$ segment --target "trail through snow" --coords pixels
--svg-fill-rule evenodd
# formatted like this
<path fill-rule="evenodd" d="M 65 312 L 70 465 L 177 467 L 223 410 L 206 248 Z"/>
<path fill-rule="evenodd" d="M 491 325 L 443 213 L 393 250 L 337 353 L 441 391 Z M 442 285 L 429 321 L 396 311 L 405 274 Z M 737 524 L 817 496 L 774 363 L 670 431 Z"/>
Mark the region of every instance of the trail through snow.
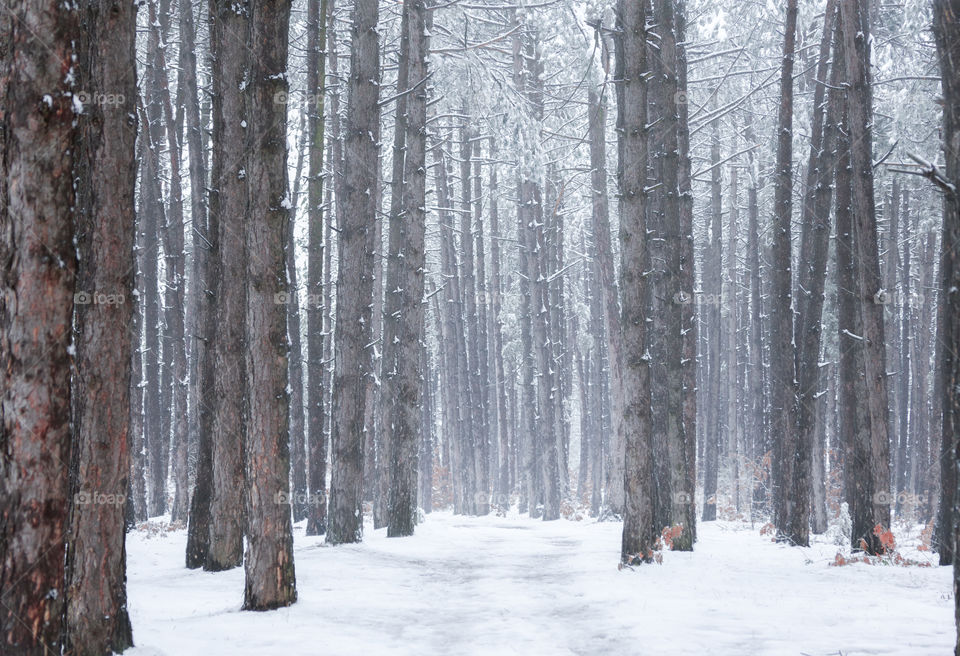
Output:
<path fill-rule="evenodd" d="M 701 524 L 695 553 L 665 553 L 663 564 L 617 571 L 621 524 L 561 521 L 546 523 L 516 516 L 468 518 L 440 512 L 429 515 L 413 538 L 391 539 L 368 527 L 362 544 L 328 548 L 321 538 L 307 538 L 299 525 L 294 533 L 298 600 L 291 608 L 265 613 L 242 612 L 243 570 L 209 573 L 184 569 L 185 531 L 153 534 L 137 531 L 128 538 L 129 602 L 137 647 L 130 656 L 301 655 L 593 655 L 861 655 L 865 654 L 942 655 L 953 653 L 953 606 L 950 568 L 906 568 L 860 565 L 829 567 L 838 548 L 824 543 L 804 550 L 775 544 L 755 530 L 722 522 Z"/>

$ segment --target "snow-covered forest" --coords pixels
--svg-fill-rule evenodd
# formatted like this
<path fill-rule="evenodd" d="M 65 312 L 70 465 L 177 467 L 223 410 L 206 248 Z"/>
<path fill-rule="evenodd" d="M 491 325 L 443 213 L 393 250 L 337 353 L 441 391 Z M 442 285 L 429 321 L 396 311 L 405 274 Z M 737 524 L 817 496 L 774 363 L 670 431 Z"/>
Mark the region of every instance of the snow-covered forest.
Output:
<path fill-rule="evenodd" d="M 204 654 L 960 654 L 960 479 L 960 0 L 80 0 L 3 0 L 0 20 L 0 655 Z"/>

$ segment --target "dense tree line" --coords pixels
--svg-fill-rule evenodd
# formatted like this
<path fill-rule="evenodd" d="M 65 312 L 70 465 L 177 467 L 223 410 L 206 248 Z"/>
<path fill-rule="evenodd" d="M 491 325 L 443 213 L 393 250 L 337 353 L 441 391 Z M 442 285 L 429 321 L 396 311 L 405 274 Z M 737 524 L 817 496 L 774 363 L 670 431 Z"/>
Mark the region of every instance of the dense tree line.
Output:
<path fill-rule="evenodd" d="M 931 526 L 940 562 L 959 574 L 958 541 L 958 244 L 960 4 L 954 0 L 883 5 L 865 0 L 790 0 L 777 7 L 699 0 L 478 2 L 331 0 L 224 2 L 90 0 L 86 3 L 14 2 L 0 16 L 1 415 L 0 550 L 4 653 L 108 653 L 134 644 L 126 603 L 124 532 L 158 515 L 187 530 L 186 566 L 215 572 L 245 566 L 244 609 L 265 610 L 295 604 L 294 526 L 333 545 L 362 541 L 366 517 L 390 536 L 409 536 L 433 508 L 479 516 L 512 510 L 548 521 L 585 515 L 622 523 L 621 564 L 653 561 L 667 531 L 673 549 L 695 549 L 697 521 L 746 518 L 772 527 L 778 541 L 801 546 L 835 526 L 851 549 L 883 553 L 882 532 L 898 519 Z"/>

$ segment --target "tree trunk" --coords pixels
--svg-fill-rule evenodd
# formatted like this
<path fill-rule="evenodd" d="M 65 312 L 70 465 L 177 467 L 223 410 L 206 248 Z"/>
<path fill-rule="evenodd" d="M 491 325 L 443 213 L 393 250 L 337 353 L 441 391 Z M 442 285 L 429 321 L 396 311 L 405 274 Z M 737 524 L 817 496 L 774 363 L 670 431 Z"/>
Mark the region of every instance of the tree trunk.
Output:
<path fill-rule="evenodd" d="M 191 189 L 191 203 L 193 266 L 189 315 L 192 319 L 191 378 L 190 398 L 191 436 L 196 445 L 195 484 L 190 505 L 186 554 L 186 566 L 192 569 L 201 567 L 207 558 L 210 536 L 212 482 L 212 428 L 215 393 L 214 351 L 213 347 L 215 302 L 212 292 L 214 286 L 212 262 L 216 252 L 214 247 L 217 237 L 207 213 L 206 151 L 203 142 L 206 124 L 201 123 L 196 57 L 194 50 L 193 6 L 188 2 L 180 2 L 180 26 L 181 40 L 180 67 L 186 89 L 185 113 Z"/>
<path fill-rule="evenodd" d="M 67 561 L 66 649 L 71 653 L 88 654 L 118 653 L 133 645 L 131 624 L 127 610 L 124 506 L 129 487 L 130 368 L 133 342 L 129 327 L 134 299 L 135 183 L 136 124 L 128 119 L 136 113 L 136 65 L 135 54 L 136 6 L 123 3 L 116 5 L 94 3 L 87 5 L 79 58 L 82 87 L 94 100 L 85 104 L 78 148 L 77 249 L 79 256 L 75 293 L 85 295 L 88 303 L 76 302 L 76 346 L 73 417 L 72 474 L 73 499 Z M 124 100 L 111 104 L 95 100 L 113 93 Z"/>
<path fill-rule="evenodd" d="M 247 338 L 246 361 L 246 386 L 248 417 L 245 451 L 247 534 L 244 610 L 266 610 L 286 606 L 296 602 L 289 482 L 290 471 L 287 312 L 283 300 L 287 293 L 285 250 L 291 205 L 287 177 L 286 106 L 276 100 L 288 91 L 286 76 L 290 4 L 284 0 L 254 4 L 250 15 L 251 37 L 249 83 L 247 87 L 247 129 L 253 144 L 258 145 L 245 155 L 249 215 L 246 227 L 246 268 L 247 290 L 246 318 Z"/>
<path fill-rule="evenodd" d="M 71 95 L 80 90 L 65 72 L 74 65 L 75 41 L 82 30 L 82 12 L 58 2 L 15 2 L 6 6 L 0 24 L 5 36 L 0 51 L 0 97 L 4 109 L 0 134 L 0 285 L 0 419 L 0 517 L 0 589 L 4 590 L 0 626 L 5 653 L 16 655 L 61 653 L 64 603 L 64 540 L 67 529 L 71 424 L 71 326 L 77 256 L 73 238 L 75 196 L 73 171 L 76 128 Z"/>
<path fill-rule="evenodd" d="M 855 431 L 844 436 L 847 447 L 846 469 L 852 485 L 847 489 L 852 523 L 852 546 L 858 549 L 863 541 L 869 554 L 881 553 L 884 548 L 874 526 L 890 527 L 890 484 L 883 308 L 876 295 L 882 287 L 879 263 L 873 177 L 872 142 L 872 95 L 871 88 L 868 4 L 860 0 L 840 0 L 840 10 L 843 26 L 844 60 L 848 83 L 847 105 L 849 114 L 852 203 L 852 219 L 851 223 L 854 284 L 846 302 L 854 304 L 854 323 L 840 326 L 844 348 L 853 351 L 857 367 L 844 370 L 844 376 L 853 387 L 857 399 Z"/>
<path fill-rule="evenodd" d="M 378 148 L 380 130 L 379 91 L 380 70 L 377 26 L 379 9 L 377 0 L 356 0 L 353 11 L 353 34 L 342 197 L 342 212 L 338 212 L 339 254 L 337 287 L 339 294 L 336 313 L 335 358 L 336 364 L 333 383 L 332 448 L 333 464 L 327 536 L 330 545 L 361 541 L 363 512 L 364 425 L 367 378 L 372 374 L 369 354 L 372 319 L 375 226 L 377 222 Z"/>
<path fill-rule="evenodd" d="M 798 439 L 795 359 L 794 354 L 794 317 L 791 219 L 792 213 L 793 72 L 796 45 L 797 0 L 787 0 L 781 75 L 781 90 L 777 132 L 777 159 L 775 175 L 775 200 L 772 248 L 772 300 L 770 334 L 772 423 L 771 430 L 775 438 L 773 464 L 774 501 L 773 514 L 778 539 L 803 547 L 809 545 L 809 502 L 808 479 L 798 472 L 800 447 Z"/>
<path fill-rule="evenodd" d="M 705 386 L 707 394 L 706 424 L 703 430 L 704 501 L 701 521 L 713 521 L 717 519 L 717 506 L 720 424 L 720 350 L 721 328 L 720 316 L 722 256 L 722 210 L 719 121 L 714 119 L 711 146 L 711 203 L 710 208 L 711 226 L 708 246 L 706 250 L 704 268 L 704 285 L 705 297 L 700 300 L 701 312 L 706 315 L 707 333 L 705 340 L 707 355 L 706 370 L 707 382 Z"/>
<path fill-rule="evenodd" d="M 947 180 L 954 185 L 954 191 L 945 196 L 940 273 L 940 288 L 944 290 L 939 300 L 937 361 L 941 364 L 942 377 L 937 386 L 942 391 L 941 480 L 940 506 L 936 534 L 941 566 L 953 562 L 958 645 L 956 653 L 960 656 L 960 598 L 956 594 L 960 580 L 960 560 L 954 557 L 957 541 L 957 470 L 960 453 L 958 442 L 960 431 L 960 360 L 956 353 L 960 342 L 960 226 L 960 200 L 955 189 L 960 181 L 960 69 L 960 0 L 935 0 L 933 26 L 942 77 L 944 104 L 944 129 L 943 133 Z"/>
<path fill-rule="evenodd" d="M 382 395 L 385 411 L 382 428 L 384 441 L 389 444 L 390 462 L 388 513 L 388 537 L 412 536 L 416 522 L 418 459 L 423 424 L 420 405 L 423 394 L 423 379 L 421 347 L 424 337 L 425 196 L 426 188 L 426 108 L 427 94 L 424 84 L 427 72 L 426 0 L 404 0 L 407 47 L 399 65 L 406 68 L 404 88 L 398 88 L 398 94 L 412 89 L 405 102 L 405 121 L 398 121 L 396 129 L 405 129 L 405 150 L 401 178 L 395 181 L 394 193 L 401 193 L 401 212 L 391 213 L 385 314 Z"/>
<path fill-rule="evenodd" d="M 823 329 L 823 306 L 830 231 L 830 211 L 836 154 L 837 134 L 836 129 L 842 97 L 840 91 L 842 66 L 836 56 L 830 76 L 827 109 L 823 109 L 831 41 L 836 37 L 836 0 L 829 0 L 826 11 L 817 74 L 818 83 L 814 91 L 811 144 L 803 199 L 801 239 L 797 288 L 797 300 L 795 365 L 798 384 L 798 428 L 796 469 L 795 473 L 798 493 L 812 485 L 816 487 L 810 498 L 818 500 L 811 515 L 815 534 L 826 531 L 826 518 L 824 505 L 822 445 L 818 439 L 818 413 L 822 414 L 825 403 L 819 390 L 821 383 L 820 366 L 821 340 Z M 793 517 L 791 535 L 803 535 L 807 519 L 799 513 Z"/>
<path fill-rule="evenodd" d="M 645 228 L 645 177 L 647 158 L 647 95 L 644 78 L 647 71 L 646 54 L 646 11 L 643 5 L 625 0 L 619 0 L 617 7 L 618 36 L 616 41 L 618 93 L 619 163 L 618 178 L 620 190 L 621 293 L 623 349 L 620 360 L 610 365 L 621 368 L 623 391 L 630 391 L 623 408 L 622 426 L 625 452 L 624 467 L 624 521 L 620 559 L 627 564 L 650 560 L 654 537 L 651 533 L 652 469 L 649 399 L 649 361 L 645 351 L 645 283 L 643 276 L 648 267 Z"/>
<path fill-rule="evenodd" d="M 210 505 L 210 542 L 204 570 L 219 571 L 239 566 L 243 561 L 244 500 L 239 491 L 244 489 L 244 450 L 246 431 L 244 408 L 244 385 L 237 381 L 246 381 L 245 352 L 246 299 L 247 295 L 245 229 L 248 206 L 244 160 L 249 135 L 242 126 L 247 120 L 242 84 L 247 74 L 249 38 L 248 14 L 235 12 L 233 4 L 227 0 L 212 0 L 210 21 L 213 94 L 213 154 L 209 211 L 210 233 L 218 235 L 211 253 L 211 277 L 215 304 L 214 365 L 215 376 L 212 438 L 213 488 Z"/>
<path fill-rule="evenodd" d="M 306 535 L 323 535 L 326 531 L 326 473 L 327 455 L 324 425 L 324 397 L 326 388 L 324 334 L 324 315 L 330 310 L 326 296 L 330 286 L 323 283 L 329 271 L 325 266 L 330 247 L 324 238 L 324 187 L 323 161 L 325 133 L 324 111 L 326 62 L 323 49 L 333 49 L 335 38 L 332 23 L 333 0 L 310 0 L 308 7 L 308 71 L 307 75 L 308 147 L 309 154 L 307 212 L 308 227 L 307 316 L 307 438 L 308 445 L 307 518 Z M 331 113 L 335 113 L 339 105 L 336 101 L 331 103 Z"/>

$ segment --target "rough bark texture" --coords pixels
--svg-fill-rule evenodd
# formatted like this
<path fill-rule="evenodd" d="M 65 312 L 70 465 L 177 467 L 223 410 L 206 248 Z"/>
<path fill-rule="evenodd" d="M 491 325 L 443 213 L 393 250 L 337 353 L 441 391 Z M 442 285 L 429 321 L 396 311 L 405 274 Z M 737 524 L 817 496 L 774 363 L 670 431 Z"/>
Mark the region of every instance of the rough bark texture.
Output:
<path fill-rule="evenodd" d="M 941 565 L 953 561 L 954 575 L 955 618 L 958 630 L 956 654 L 960 655 L 960 561 L 954 556 L 958 541 L 957 469 L 960 458 L 958 443 L 960 436 L 960 357 L 956 354 L 960 348 L 960 200 L 956 191 L 960 185 L 960 0 L 934 0 L 934 32 L 942 77 L 944 104 L 944 129 L 943 133 L 947 180 L 953 185 L 953 191 L 945 196 L 940 272 L 941 292 L 939 310 L 938 360 L 941 364 L 943 377 L 939 388 L 942 392 L 941 499 L 937 533 Z"/>
<path fill-rule="evenodd" d="M 136 146 L 136 84 L 135 51 L 136 6 L 118 0 L 87 4 L 79 65 L 81 85 L 90 98 L 84 105 L 78 152 L 77 247 L 79 258 L 75 294 L 85 294 L 87 302 L 77 302 L 75 318 L 74 438 L 72 448 L 72 484 L 73 500 L 67 562 L 67 651 L 72 654 L 100 654 L 123 651 L 134 643 L 126 602 L 126 579 L 124 506 L 129 487 L 130 364 L 132 351 L 132 334 L 129 328 L 133 306 L 135 214 Z M 110 97 L 124 100 L 112 103 L 97 100 Z"/>
<path fill-rule="evenodd" d="M 323 535 L 326 531 L 326 466 L 327 462 L 324 397 L 326 388 L 324 334 L 324 314 L 330 310 L 326 297 L 329 285 L 324 285 L 325 276 L 330 272 L 324 267 L 330 246 L 324 239 L 323 193 L 324 111 L 326 59 L 321 50 L 332 47 L 335 36 L 327 23 L 332 21 L 333 0 L 311 0 L 308 6 L 308 58 L 307 97 L 308 125 L 308 260 L 307 283 L 307 441 L 308 445 L 307 506 L 307 535 Z M 331 111 L 335 112 L 337 103 L 331 103 Z"/>
<path fill-rule="evenodd" d="M 369 354 L 372 318 L 374 227 L 377 221 L 378 147 L 380 128 L 378 99 L 380 73 L 377 26 L 379 3 L 375 0 L 357 0 L 354 6 L 343 185 L 343 208 L 338 214 L 339 239 L 338 288 L 335 345 L 335 370 L 333 383 L 332 448 L 333 461 L 327 539 L 330 544 L 357 542 L 362 536 L 363 465 L 365 392 L 371 364 Z"/>
<path fill-rule="evenodd" d="M 831 74 L 829 100 L 824 112 L 825 83 L 817 83 L 814 92 L 811 143 L 806 175 L 806 188 L 803 196 L 801 238 L 797 288 L 797 314 L 795 318 L 795 367 L 798 384 L 797 437 L 797 454 L 795 462 L 795 495 L 802 494 L 818 481 L 813 471 L 814 454 L 820 450 L 817 440 L 817 411 L 826 401 L 820 401 L 820 360 L 823 306 L 830 231 L 830 212 L 837 140 L 836 127 L 839 116 L 841 67 L 835 63 Z M 832 0 L 827 5 L 817 71 L 817 79 L 826 83 L 831 40 L 835 37 L 836 2 Z M 809 535 L 807 525 L 812 515 L 810 505 L 814 496 L 808 493 L 809 502 L 797 506 L 798 511 L 790 519 L 790 534 L 795 541 Z M 821 514 L 817 523 L 818 532 L 826 531 L 825 516 Z M 822 491 L 822 477 L 816 490 Z"/>
<path fill-rule="evenodd" d="M 407 60 L 399 63 L 407 68 L 408 87 L 397 92 L 413 89 L 406 100 L 405 145 L 401 191 L 401 213 L 390 216 L 390 237 L 385 310 L 382 398 L 386 410 L 382 428 L 384 439 L 390 443 L 390 484 L 388 502 L 388 537 L 413 535 L 416 520 L 418 459 L 423 424 L 420 407 L 423 384 L 421 344 L 424 338 L 425 195 L 426 187 L 426 89 L 423 83 L 427 72 L 426 0 L 405 0 L 403 10 L 406 14 Z"/>
<path fill-rule="evenodd" d="M 0 588 L 4 592 L 0 619 L 0 644 L 5 655 L 60 653 L 64 603 L 64 540 L 68 519 L 68 462 L 70 450 L 71 358 L 69 353 L 76 259 L 73 232 L 75 197 L 73 178 L 74 113 L 71 95 L 80 91 L 65 73 L 71 69 L 82 18 L 79 9 L 56 2 L 15 2 L 8 5 L 0 22 L 0 100 L 0 290 L 0 454 L 0 563 Z"/>
<path fill-rule="evenodd" d="M 809 541 L 807 518 L 809 514 L 809 493 L 796 487 L 800 480 L 796 474 L 798 447 L 797 432 L 793 316 L 794 312 L 791 226 L 792 204 L 793 81 L 798 7 L 796 0 L 789 0 L 786 7 L 779 110 L 777 129 L 777 161 L 774 179 L 775 199 L 772 246 L 773 268 L 770 337 L 771 360 L 770 369 L 772 434 L 776 436 L 773 461 L 774 504 L 773 515 L 779 539 L 805 547 Z"/>
<path fill-rule="evenodd" d="M 210 505 L 212 490 L 212 426 L 214 402 L 214 305 L 212 271 L 212 260 L 215 255 L 216 231 L 212 230 L 207 211 L 206 152 L 204 148 L 194 47 L 193 6 L 188 2 L 182 2 L 180 8 L 181 58 L 180 65 L 185 91 L 186 138 L 189 156 L 193 257 L 193 272 L 189 312 L 192 335 L 191 357 L 192 377 L 190 392 L 191 441 L 195 444 L 196 456 L 194 489 L 190 504 L 186 553 L 186 566 L 192 569 L 201 567 L 206 559 L 210 536 Z"/>
<path fill-rule="evenodd" d="M 644 214 L 646 201 L 645 176 L 647 158 L 646 63 L 646 46 L 645 6 L 628 0 L 619 0 L 617 7 L 617 43 L 618 115 L 620 162 L 618 174 L 620 190 L 621 294 L 623 340 L 622 358 L 612 366 L 621 366 L 623 390 L 630 393 L 623 407 L 622 427 L 625 449 L 624 472 L 624 523 L 621 548 L 621 560 L 628 564 L 650 559 L 653 544 L 651 507 L 652 501 L 652 465 L 649 399 L 649 362 L 645 352 L 645 299 L 643 274 L 648 269 Z"/>
<path fill-rule="evenodd" d="M 285 303 L 277 301 L 287 295 L 286 250 L 290 203 L 287 178 L 286 105 L 276 101 L 288 92 L 286 78 L 290 3 L 285 0 L 266 0 L 254 4 L 250 15 L 251 31 L 251 61 L 247 90 L 247 128 L 253 146 L 246 155 L 246 175 L 249 213 L 246 229 L 247 302 L 246 307 L 246 387 L 248 418 L 245 445 L 245 467 L 247 530 L 244 607 L 248 610 L 267 610 L 293 604 L 297 598 L 295 580 L 289 485 L 290 460 L 289 441 L 288 347 Z"/>
<path fill-rule="evenodd" d="M 246 284 L 245 277 L 246 250 L 244 233 L 248 207 L 244 162 L 248 133 L 241 125 L 246 116 L 242 86 L 247 72 L 249 20 L 246 7 L 226 0 L 211 0 L 210 19 L 213 92 L 213 140 L 211 190 L 209 208 L 210 231 L 217 230 L 217 239 L 211 254 L 215 315 L 214 355 L 215 359 L 214 401 L 212 438 L 213 488 L 210 505 L 210 542 L 204 569 L 218 571 L 240 566 L 243 558 L 244 509 L 244 445 L 246 430 L 244 415 L 244 397 L 245 365 Z"/>
<path fill-rule="evenodd" d="M 843 377 L 854 386 L 857 402 L 854 432 L 845 435 L 847 475 L 852 484 L 847 489 L 852 525 L 852 546 L 859 549 L 864 542 L 869 553 L 881 553 L 883 548 L 874 526 L 890 527 L 890 484 L 887 401 L 883 314 L 883 303 L 876 297 L 882 288 L 879 262 L 876 213 L 874 195 L 872 147 L 872 102 L 869 37 L 870 33 L 868 3 L 863 0 L 840 0 L 840 13 L 843 26 L 844 60 L 848 83 L 847 107 L 849 112 L 852 217 L 853 281 L 848 300 L 854 307 L 854 325 L 841 325 L 841 349 L 853 351 L 857 367 L 843 371 Z"/>

